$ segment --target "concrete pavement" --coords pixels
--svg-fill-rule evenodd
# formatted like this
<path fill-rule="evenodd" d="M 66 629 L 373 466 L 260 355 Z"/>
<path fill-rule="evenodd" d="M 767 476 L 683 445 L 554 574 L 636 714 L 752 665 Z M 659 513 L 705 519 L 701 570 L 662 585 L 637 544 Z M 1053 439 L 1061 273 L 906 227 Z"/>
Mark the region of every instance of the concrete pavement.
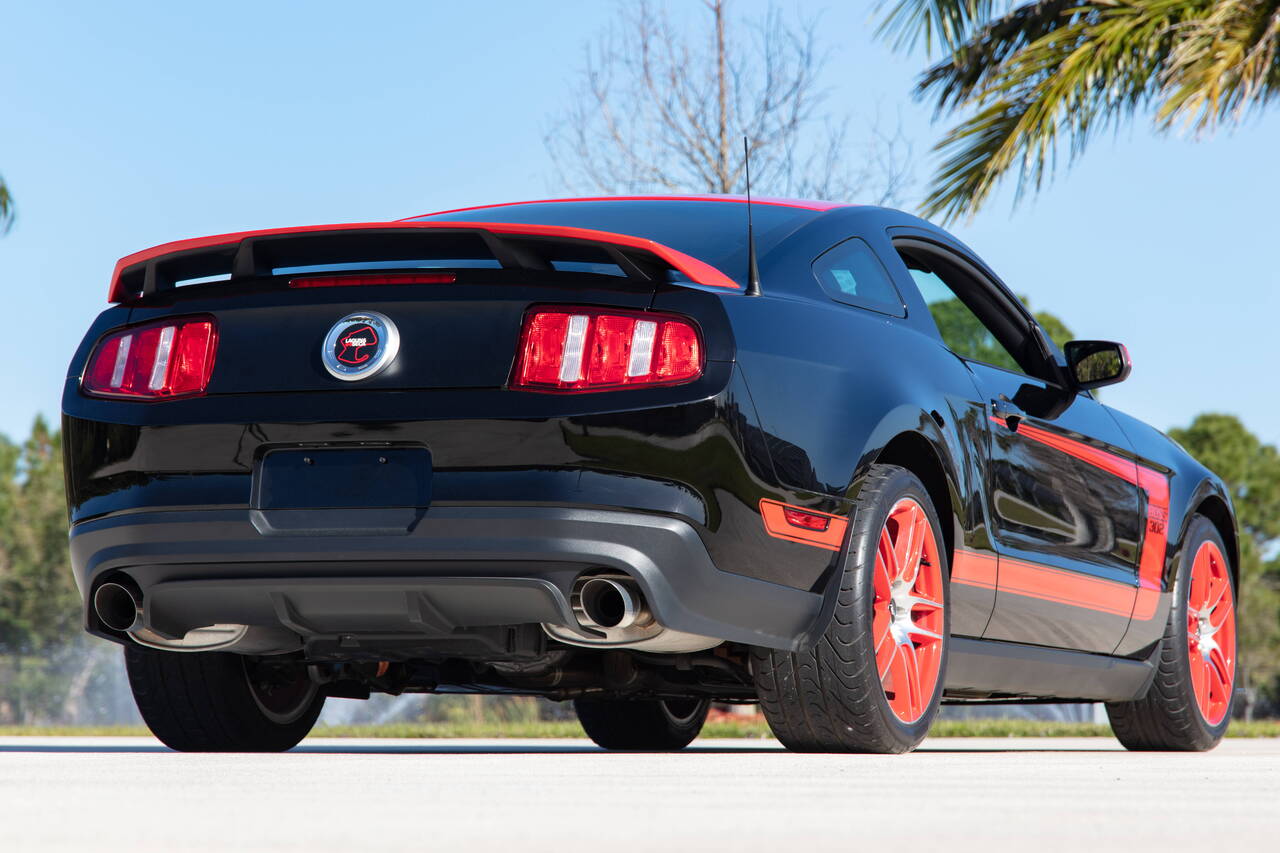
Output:
<path fill-rule="evenodd" d="M 791 755 L 771 741 L 701 741 L 685 752 L 670 755 L 605 753 L 582 741 L 311 740 L 285 755 L 181 755 L 141 738 L 0 738 L 0 851 L 303 851 L 408 850 L 505 851 L 683 851 L 704 848 L 740 851 L 866 850 L 886 847 L 910 853 L 1019 849 L 1038 851 L 1280 850 L 1280 740 L 1229 740 L 1212 753 L 1198 755 L 1125 753 L 1112 739 L 936 739 L 909 756 Z"/>

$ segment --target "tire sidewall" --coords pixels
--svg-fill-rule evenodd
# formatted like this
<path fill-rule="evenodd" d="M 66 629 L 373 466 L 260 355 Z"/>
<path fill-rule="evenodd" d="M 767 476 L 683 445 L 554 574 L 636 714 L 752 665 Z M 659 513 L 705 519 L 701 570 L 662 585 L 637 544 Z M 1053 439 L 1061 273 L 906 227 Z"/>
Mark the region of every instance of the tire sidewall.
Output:
<path fill-rule="evenodd" d="M 851 575 L 855 616 L 864 626 L 858 633 L 859 654 L 868 664 L 877 680 L 879 675 L 876 665 L 873 630 L 874 574 L 879 536 L 894 505 L 903 498 L 911 498 L 924 508 L 935 539 L 942 572 L 944 607 L 943 645 L 937 682 L 924 714 L 913 723 L 905 723 L 894 713 L 883 690 L 876 692 L 876 704 L 882 724 L 903 741 L 914 745 L 926 736 L 938 711 L 944 686 L 949 656 L 951 619 L 949 554 L 937 512 L 923 483 L 907 469 L 898 469 L 886 482 L 871 502 L 859 506 L 855 513 L 845 572 Z"/>

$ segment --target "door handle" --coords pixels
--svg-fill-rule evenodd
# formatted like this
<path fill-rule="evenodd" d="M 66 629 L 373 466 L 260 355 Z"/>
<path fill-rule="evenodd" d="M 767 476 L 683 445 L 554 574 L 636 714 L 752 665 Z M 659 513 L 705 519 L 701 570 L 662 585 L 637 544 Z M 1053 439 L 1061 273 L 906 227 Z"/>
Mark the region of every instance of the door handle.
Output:
<path fill-rule="evenodd" d="M 993 417 L 1009 429 L 1016 432 L 1023 415 L 1022 411 L 1008 401 L 994 398 L 991 402 Z"/>

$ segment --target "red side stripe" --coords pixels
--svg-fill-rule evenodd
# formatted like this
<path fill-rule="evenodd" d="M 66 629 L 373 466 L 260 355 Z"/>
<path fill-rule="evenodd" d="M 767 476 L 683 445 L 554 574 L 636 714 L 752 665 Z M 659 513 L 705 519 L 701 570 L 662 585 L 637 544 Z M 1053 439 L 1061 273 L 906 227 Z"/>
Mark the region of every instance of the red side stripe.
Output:
<path fill-rule="evenodd" d="M 995 555 L 970 551 L 957 548 L 953 557 L 951 572 L 951 582 L 994 590 L 997 584 L 997 568 L 998 560 Z"/>
<path fill-rule="evenodd" d="M 1018 426 L 1017 435 L 1028 438 L 1051 447 L 1124 479 L 1131 483 L 1138 483 L 1137 464 L 1133 461 L 1077 440 L 1027 424 L 1023 423 Z"/>
<path fill-rule="evenodd" d="M 1167 475 L 1081 441 L 1073 439 L 1024 423 L 1019 425 L 1017 434 L 1061 451 L 1139 486 L 1146 494 L 1146 516 L 1139 562 L 1139 584 L 1136 598 L 1130 613 L 1135 621 L 1148 621 L 1155 616 L 1163 583 L 1163 576 L 1167 547 L 1167 530 L 1170 493 Z M 993 421 L 1005 426 L 1004 419 L 992 417 Z"/>
<path fill-rule="evenodd" d="M 1134 590 L 1130 585 L 1030 562 L 1001 557 L 999 561 L 999 587 L 1000 591 L 1083 608 L 1129 618 L 1132 610 Z"/>

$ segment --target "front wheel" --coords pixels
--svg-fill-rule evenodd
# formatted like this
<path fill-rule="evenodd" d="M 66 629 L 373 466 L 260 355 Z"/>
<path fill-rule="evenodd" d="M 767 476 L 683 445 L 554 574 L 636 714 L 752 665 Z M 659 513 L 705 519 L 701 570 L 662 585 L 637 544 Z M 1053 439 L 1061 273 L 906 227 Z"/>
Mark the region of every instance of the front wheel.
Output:
<path fill-rule="evenodd" d="M 172 749 L 190 752 L 273 752 L 291 749 L 310 732 L 326 699 L 308 675 L 305 665 L 289 658 L 251 658 L 230 653 L 180 653 L 130 646 L 125 649 L 126 668 L 134 697 L 143 719 L 155 736 Z"/>
<path fill-rule="evenodd" d="M 1129 750 L 1205 751 L 1218 745 L 1230 722 L 1236 667 L 1236 627 L 1232 573 L 1221 536 L 1209 519 L 1196 515 L 1187 531 L 1180 568 L 1174 586 L 1174 602 L 1161 644 L 1156 674 L 1144 697 L 1132 702 L 1106 704 L 1114 735 Z"/>
<path fill-rule="evenodd" d="M 898 466 L 874 465 L 859 494 L 834 614 L 828 627 L 812 649 L 789 653 L 757 648 L 753 655 L 753 671 L 762 709 L 775 736 L 791 750 L 812 752 L 902 753 L 915 748 L 926 735 L 937 712 L 943 687 L 949 632 L 947 555 L 938 516 L 923 484 L 912 472 Z"/>
<path fill-rule="evenodd" d="M 709 700 L 691 699 L 639 700 L 609 700 L 575 699 L 574 706 L 584 731 L 598 745 L 608 750 L 671 751 L 682 749 L 696 738 L 705 723 L 710 705 Z"/>

